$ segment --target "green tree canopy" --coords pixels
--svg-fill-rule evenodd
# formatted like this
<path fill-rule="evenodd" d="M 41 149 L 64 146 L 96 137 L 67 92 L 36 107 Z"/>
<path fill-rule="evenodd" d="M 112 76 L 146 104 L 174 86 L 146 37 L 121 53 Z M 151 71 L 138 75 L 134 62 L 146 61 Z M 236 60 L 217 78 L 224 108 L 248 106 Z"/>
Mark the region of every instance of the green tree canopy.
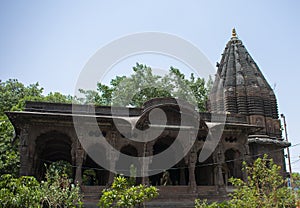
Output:
<path fill-rule="evenodd" d="M 92 90 L 86 90 L 82 89 L 79 91 L 85 95 L 84 103 L 93 103 L 99 105 L 128 106 L 140 107 L 149 99 L 161 97 L 170 97 L 182 99 L 190 102 L 196 105 L 200 111 L 205 111 L 205 105 L 208 95 L 208 87 L 211 83 L 210 79 L 206 85 L 204 78 L 196 78 L 193 73 L 188 80 L 182 72 L 180 70 L 173 67 L 170 68 L 169 73 L 163 76 L 155 75 L 150 67 L 142 64 L 137 63 L 133 68 L 133 74 L 129 76 L 117 76 L 110 81 L 110 86 L 98 82 L 96 91 Z"/>
<path fill-rule="evenodd" d="M 40 97 L 42 96 L 43 88 L 39 87 L 39 83 L 31 84 L 28 86 L 26 86 L 20 82 L 16 79 L 10 79 L 4 82 L 0 80 L 0 115 L 3 116 L 5 111 L 8 111 L 12 109 L 12 107 L 16 106 L 20 101 L 26 97 Z"/>
<path fill-rule="evenodd" d="M 0 80 L 0 175 L 10 173 L 17 177 L 19 170 L 19 164 L 20 162 L 18 148 L 18 138 L 14 140 L 14 129 L 12 125 L 5 114 L 6 111 L 14 111 L 23 110 L 25 106 L 25 101 L 41 101 L 50 102 L 71 103 L 73 97 L 64 95 L 58 92 L 50 93 L 47 96 L 43 95 L 43 88 L 39 86 L 39 83 L 31 84 L 26 86 L 20 82 L 16 79 L 10 79 L 4 82 Z"/>

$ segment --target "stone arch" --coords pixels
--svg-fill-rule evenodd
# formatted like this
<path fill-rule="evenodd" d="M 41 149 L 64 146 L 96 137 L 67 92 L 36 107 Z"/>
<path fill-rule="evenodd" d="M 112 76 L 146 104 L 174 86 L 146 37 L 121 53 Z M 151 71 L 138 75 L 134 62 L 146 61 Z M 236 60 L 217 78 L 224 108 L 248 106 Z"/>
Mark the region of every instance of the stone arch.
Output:
<path fill-rule="evenodd" d="M 130 175 L 130 168 L 135 168 L 138 172 L 140 169 L 140 164 L 139 164 L 134 160 L 128 160 L 124 158 L 121 157 L 116 163 L 116 170 L 119 174 Z M 121 149 L 120 147 L 120 152 L 126 155 L 134 157 L 138 157 L 138 149 L 134 146 L 130 144 L 126 144 L 128 145 L 124 145 Z"/>
<path fill-rule="evenodd" d="M 109 171 L 102 167 L 97 161 L 99 160 L 104 161 L 107 165 L 109 162 L 106 157 L 106 148 L 99 144 L 94 144 L 87 149 L 87 154 L 82 167 L 82 172 L 83 184 L 86 185 L 103 185 L 101 186 L 107 185 L 108 180 L 109 176 Z M 91 156 L 88 154 L 91 153 Z"/>
<path fill-rule="evenodd" d="M 49 164 L 52 162 L 61 161 L 59 160 L 65 161 L 71 164 L 72 164 L 72 139 L 66 134 L 59 131 L 49 131 L 46 133 L 40 134 L 36 139 L 36 145 L 35 143 L 36 151 L 36 155 L 35 172 L 38 179 L 43 179 L 46 169 L 44 165 L 45 164 Z"/>
<path fill-rule="evenodd" d="M 215 165 L 213 160 L 213 156 L 212 154 L 203 162 L 199 162 L 198 160 L 201 149 L 197 154 L 197 160 L 195 170 L 195 174 L 196 184 L 199 185 L 212 185 L 215 183 L 214 180 L 214 169 Z"/>
<path fill-rule="evenodd" d="M 167 170 L 160 170 L 163 172 L 150 176 L 149 178 L 152 185 L 163 185 L 161 179 L 162 179 L 164 175 L 169 175 L 168 176 L 170 180 L 166 185 L 188 185 L 189 179 L 188 167 L 184 159 L 181 159 L 179 162 L 169 169 Z M 157 139 L 153 146 L 153 155 L 159 154 L 160 153 L 164 151 L 172 145 L 176 138 L 167 135 L 158 139 Z M 149 167 L 150 172 L 155 169 L 156 169 L 157 165 L 153 163 L 151 163 Z M 176 155 L 176 151 L 182 151 L 179 149 L 172 149 L 172 150 Z"/>
<path fill-rule="evenodd" d="M 195 123 L 199 123 L 199 125 L 203 127 L 205 122 L 203 122 L 200 118 L 199 113 L 195 110 L 195 106 L 188 102 L 183 100 L 171 98 L 154 98 L 144 103 L 143 108 L 144 106 L 144 109 L 140 117 L 136 122 L 135 128 L 140 129 L 147 129 L 150 122 L 149 119 L 149 114 L 153 109 L 158 108 L 163 111 L 165 112 L 167 119 L 167 125 L 190 125 L 194 127 Z"/>
<path fill-rule="evenodd" d="M 223 168 L 225 171 L 226 169 L 226 178 L 232 178 L 230 177 L 238 178 L 242 179 L 243 176 L 242 171 L 242 161 L 243 159 L 242 154 L 239 150 L 234 148 L 229 148 L 231 149 L 227 149 L 224 153 L 225 157 L 225 162 Z"/>

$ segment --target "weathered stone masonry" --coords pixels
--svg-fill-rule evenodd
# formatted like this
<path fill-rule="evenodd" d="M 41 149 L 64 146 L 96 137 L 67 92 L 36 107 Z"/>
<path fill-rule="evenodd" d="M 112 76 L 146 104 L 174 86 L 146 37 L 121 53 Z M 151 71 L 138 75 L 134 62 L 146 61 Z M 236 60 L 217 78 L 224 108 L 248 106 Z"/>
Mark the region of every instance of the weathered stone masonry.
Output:
<path fill-rule="evenodd" d="M 291 145 L 282 139 L 278 117 L 277 102 L 274 92 L 267 82 L 262 73 L 246 49 L 234 30 L 232 36 L 227 44 L 221 58 L 211 92 L 208 112 L 198 112 L 193 109 L 186 109 L 185 116 L 190 116 L 190 122 L 186 125 L 190 127 L 186 132 L 187 138 L 195 134 L 197 138 L 188 154 L 179 162 L 169 170 L 172 185 L 160 188 L 161 193 L 160 200 L 167 200 L 168 197 L 172 197 L 169 192 L 173 192 L 175 196 L 192 200 L 196 197 L 208 197 L 209 193 L 220 197 L 225 193 L 229 177 L 245 178 L 241 170 L 241 164 L 242 160 L 250 162 L 262 154 L 267 153 L 273 158 L 276 163 L 282 166 L 282 175 L 285 171 L 285 165 L 283 148 Z M 79 140 L 87 138 L 87 134 L 96 138 L 102 137 L 90 128 L 85 126 L 82 134 L 78 135 L 74 128 L 72 116 L 84 117 L 95 116 L 98 125 L 107 141 L 114 147 L 116 151 L 107 151 L 105 147 L 95 146 L 101 157 L 106 159 L 110 166 L 120 170 L 126 169 L 128 164 L 118 160 L 120 152 L 133 156 L 147 156 L 157 154 L 165 150 L 174 140 L 178 133 L 181 115 L 178 105 L 174 99 L 168 98 L 158 98 L 146 102 L 142 108 L 118 108 L 119 114 L 112 115 L 110 107 L 95 107 L 96 115 L 92 115 L 92 107 L 88 105 L 76 105 L 77 112 L 72 112 L 72 105 L 38 102 L 27 102 L 25 110 L 20 112 L 6 112 L 15 128 L 16 134 L 20 139 L 20 150 L 21 162 L 20 175 L 33 175 L 40 179 L 44 177 L 45 169 L 43 164 L 61 160 L 67 161 L 73 165 L 73 179 L 82 184 L 82 176 L 87 169 L 94 170 L 97 180 L 93 187 L 104 187 L 112 182 L 114 174 L 103 168 L 93 161 L 80 144 Z M 166 113 L 168 121 L 162 134 L 154 140 L 147 143 L 131 141 L 125 138 L 133 136 L 133 132 L 128 130 L 128 135 L 121 134 L 116 127 L 113 120 L 116 117 L 124 122 L 128 129 L 145 129 L 149 126 L 148 112 L 155 108 L 160 108 Z M 202 149 L 209 130 L 213 132 L 219 124 L 211 119 L 212 114 L 216 116 L 218 114 L 227 116 L 222 136 L 216 148 L 208 159 L 201 163 L 197 160 Z M 161 186 L 162 173 L 148 177 L 140 178 L 136 182 Z M 149 171 L 156 165 L 151 161 L 140 161 L 148 163 L 144 171 Z M 200 118 L 200 126 L 193 126 L 193 120 L 196 116 Z M 123 114 L 124 110 L 129 110 L 129 115 Z M 137 168 L 142 164 L 134 164 Z M 145 137 L 151 137 L 145 133 Z M 84 190 L 88 187 L 82 186 Z"/>

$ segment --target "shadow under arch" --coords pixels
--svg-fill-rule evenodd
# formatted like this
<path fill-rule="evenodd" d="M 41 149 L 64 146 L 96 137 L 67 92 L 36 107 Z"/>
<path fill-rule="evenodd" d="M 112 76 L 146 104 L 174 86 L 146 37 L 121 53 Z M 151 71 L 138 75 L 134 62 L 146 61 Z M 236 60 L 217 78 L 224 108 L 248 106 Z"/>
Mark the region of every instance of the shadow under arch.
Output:
<path fill-rule="evenodd" d="M 124 158 L 122 158 L 122 157 L 118 159 L 116 163 L 116 170 L 118 174 L 121 174 L 129 176 L 134 176 L 134 171 L 140 171 L 140 164 L 135 161 L 137 160 L 132 159 L 132 160 Z M 138 152 L 137 148 L 130 144 L 127 144 L 120 149 L 120 152 L 126 155 L 128 155 L 134 157 L 138 157 Z"/>
<path fill-rule="evenodd" d="M 95 162 L 89 154 L 89 153 L 100 158 L 95 158 L 93 159 L 104 161 L 108 163 L 106 155 L 106 148 L 99 144 L 93 144 L 92 146 L 88 147 L 87 151 L 88 153 L 83 163 L 82 170 L 82 174 L 83 184 L 86 185 L 95 185 L 106 186 L 108 182 L 109 176 L 109 171 L 104 168 L 100 165 Z"/>
<path fill-rule="evenodd" d="M 44 133 L 37 137 L 36 142 L 36 162 L 34 167 L 35 171 L 34 171 L 36 176 L 38 180 L 40 180 L 44 179 L 46 171 L 46 168 L 44 164 L 48 165 L 54 162 L 59 161 L 65 161 L 71 164 L 72 166 L 72 158 L 71 151 L 72 141 L 70 137 L 66 134 L 58 131 L 50 131 L 45 133 Z M 74 173 L 72 177 L 74 178 Z"/>
<path fill-rule="evenodd" d="M 232 177 L 242 179 L 243 175 L 242 170 L 242 156 L 240 151 L 234 148 L 229 148 L 231 149 L 227 149 L 224 154 L 225 155 L 225 159 L 224 170 L 226 171 L 225 174 L 225 184 L 228 184 L 228 179 Z"/>
<path fill-rule="evenodd" d="M 207 186 L 214 185 L 214 169 L 215 165 L 213 161 L 213 154 L 212 154 L 203 162 L 199 162 L 199 160 L 197 159 L 197 161 L 195 170 L 195 174 L 196 184 L 199 186 Z M 200 149 L 197 154 L 197 158 L 198 158 L 199 158 L 199 155 L 202 149 Z"/>
<path fill-rule="evenodd" d="M 180 161 L 173 166 L 167 170 L 161 170 L 161 172 L 157 174 L 153 175 L 152 174 L 149 178 L 151 185 L 188 185 L 189 180 L 188 167 L 184 159 L 181 159 Z M 155 143 L 153 147 L 153 155 L 159 154 L 168 148 L 169 148 L 176 138 L 171 136 L 166 136 L 159 138 Z M 157 166 L 154 161 L 152 162 L 149 167 L 149 172 L 154 171 Z M 172 151 L 175 155 L 177 151 L 182 151 L 182 147 L 179 147 L 179 149 L 172 149 Z M 168 179 L 164 177 L 167 175 Z"/>

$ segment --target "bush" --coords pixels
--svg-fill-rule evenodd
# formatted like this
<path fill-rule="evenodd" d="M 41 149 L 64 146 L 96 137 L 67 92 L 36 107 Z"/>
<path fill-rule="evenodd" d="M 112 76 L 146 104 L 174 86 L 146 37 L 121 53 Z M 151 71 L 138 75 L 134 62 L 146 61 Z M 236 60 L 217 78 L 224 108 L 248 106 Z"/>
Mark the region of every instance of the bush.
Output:
<path fill-rule="evenodd" d="M 42 194 L 39 183 L 34 177 L 28 176 L 23 176 L 19 178 L 15 178 L 11 175 L 9 174 L 5 174 L 0 177 L 0 207 L 11 207 L 15 208 L 30 207 L 34 208 L 36 207 L 40 207 L 40 203 Z"/>
<path fill-rule="evenodd" d="M 263 158 L 259 158 L 255 160 L 252 166 L 247 166 L 245 162 L 243 169 L 247 175 L 247 181 L 235 178 L 231 178 L 230 181 L 236 188 L 234 192 L 230 194 L 231 200 L 220 204 L 215 203 L 209 204 L 205 201 L 196 200 L 195 202 L 196 208 L 202 208 L 206 207 L 211 208 L 223 207 L 234 208 L 238 208 L 242 207 L 247 208 L 268 208 L 275 207 L 280 208 L 295 207 L 296 200 L 295 199 L 296 194 L 293 190 L 286 187 L 285 182 L 283 178 L 280 174 L 280 167 L 274 163 L 272 159 L 268 159 L 266 154 Z"/>
<path fill-rule="evenodd" d="M 57 170 L 52 169 L 47 171 L 46 176 L 46 180 L 39 183 L 34 177 L 30 176 L 23 176 L 19 178 L 15 178 L 9 174 L 2 175 L 0 178 L 0 208 L 8 207 L 15 208 L 34 208 L 49 207 L 53 208 L 72 207 L 81 207 L 82 205 L 80 193 L 79 186 L 71 183 L 70 178 L 69 180 L 64 172 L 61 176 L 60 174 L 61 172 Z"/>
<path fill-rule="evenodd" d="M 131 185 L 131 184 L 128 179 L 122 176 L 117 176 L 119 177 L 115 177 L 114 181 L 111 187 L 111 188 L 103 190 L 102 195 L 99 201 L 98 206 L 103 208 L 114 207 L 134 207 L 138 205 L 140 205 L 144 202 L 148 200 L 150 200 L 158 196 L 158 189 L 155 187 L 151 186 L 147 187 L 146 185 L 141 184 L 137 186 Z"/>

